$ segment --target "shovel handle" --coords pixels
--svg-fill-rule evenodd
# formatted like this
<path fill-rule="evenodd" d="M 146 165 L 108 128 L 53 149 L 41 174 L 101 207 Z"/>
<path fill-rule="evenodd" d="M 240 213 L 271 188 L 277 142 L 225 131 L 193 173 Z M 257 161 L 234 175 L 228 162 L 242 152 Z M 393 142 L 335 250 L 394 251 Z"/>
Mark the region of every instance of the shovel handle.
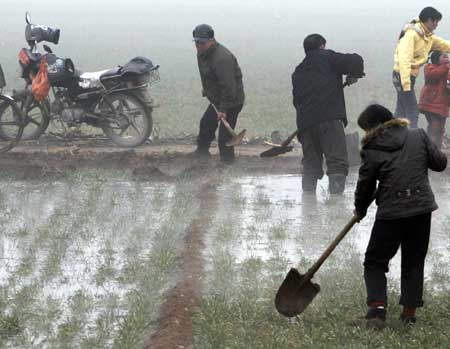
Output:
<path fill-rule="evenodd" d="M 233 137 L 237 137 L 237 135 L 233 129 L 226 120 L 221 118 L 220 120 L 225 127 Z M 211 105 L 214 109 L 217 115 L 219 112 L 215 105 L 211 103 Z"/>
<path fill-rule="evenodd" d="M 359 221 L 358 217 L 354 215 L 334 240 L 324 252 L 315 264 L 308 270 L 304 276 L 304 281 L 310 280 L 317 271 L 325 261 L 329 257 L 336 247 L 342 240 L 355 224 Z"/>
<path fill-rule="evenodd" d="M 297 130 L 291 134 L 281 145 L 281 147 L 285 147 L 289 145 L 293 139 L 297 136 L 298 131 Z"/>

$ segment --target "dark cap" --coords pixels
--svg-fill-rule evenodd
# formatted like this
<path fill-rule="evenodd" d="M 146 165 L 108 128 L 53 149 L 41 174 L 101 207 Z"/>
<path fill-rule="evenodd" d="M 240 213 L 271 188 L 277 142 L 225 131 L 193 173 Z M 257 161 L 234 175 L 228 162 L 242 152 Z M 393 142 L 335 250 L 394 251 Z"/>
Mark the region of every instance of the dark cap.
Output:
<path fill-rule="evenodd" d="M 212 39 L 214 39 L 214 31 L 212 27 L 210 25 L 206 24 L 199 24 L 193 31 L 193 40 L 197 42 L 206 42 Z"/>

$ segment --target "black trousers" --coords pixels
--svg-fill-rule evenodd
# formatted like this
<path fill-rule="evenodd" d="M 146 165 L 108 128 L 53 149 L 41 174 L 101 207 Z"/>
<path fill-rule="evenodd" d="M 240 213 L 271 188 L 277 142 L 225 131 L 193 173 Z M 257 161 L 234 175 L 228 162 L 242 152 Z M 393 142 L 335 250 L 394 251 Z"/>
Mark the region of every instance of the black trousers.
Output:
<path fill-rule="evenodd" d="M 323 177 L 323 158 L 325 157 L 327 168 L 327 175 L 339 174 L 347 176 L 349 168 L 345 134 L 343 124 L 341 120 L 331 120 L 316 125 L 300 132 L 298 138 L 302 145 L 303 155 L 303 174 L 305 178 L 318 179 Z"/>
<path fill-rule="evenodd" d="M 431 217 L 431 213 L 427 213 L 411 217 L 392 220 L 376 220 L 373 227 L 369 243 L 366 251 L 364 265 L 364 275 L 367 291 L 367 301 L 368 305 L 374 302 L 384 302 L 387 306 L 387 282 L 385 274 L 389 271 L 388 266 L 390 261 L 401 246 L 401 291 L 400 304 L 404 306 L 417 308 L 423 306 L 424 263 L 428 248 L 430 233 Z"/>
<path fill-rule="evenodd" d="M 219 125 L 219 122 L 217 118 L 217 114 L 211 104 L 210 104 L 203 115 L 200 124 L 199 134 L 197 138 L 197 145 L 200 150 L 208 150 L 212 141 L 214 140 L 216 131 Z M 230 161 L 234 160 L 234 147 L 229 147 L 225 145 L 232 137 L 227 129 L 226 129 L 220 121 L 218 140 L 220 159 L 224 161 Z M 235 128 L 238 115 L 242 109 L 242 105 L 240 107 L 227 111 L 227 121 L 233 129 Z"/>

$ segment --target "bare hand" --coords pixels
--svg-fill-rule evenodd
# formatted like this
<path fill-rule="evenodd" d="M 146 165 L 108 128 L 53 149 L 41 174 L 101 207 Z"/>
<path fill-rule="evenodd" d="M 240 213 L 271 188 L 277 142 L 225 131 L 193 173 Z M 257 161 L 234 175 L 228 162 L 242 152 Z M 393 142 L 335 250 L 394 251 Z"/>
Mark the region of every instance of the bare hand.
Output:
<path fill-rule="evenodd" d="M 226 113 L 222 112 L 218 112 L 217 115 L 217 119 L 220 120 L 226 120 L 227 116 Z"/>

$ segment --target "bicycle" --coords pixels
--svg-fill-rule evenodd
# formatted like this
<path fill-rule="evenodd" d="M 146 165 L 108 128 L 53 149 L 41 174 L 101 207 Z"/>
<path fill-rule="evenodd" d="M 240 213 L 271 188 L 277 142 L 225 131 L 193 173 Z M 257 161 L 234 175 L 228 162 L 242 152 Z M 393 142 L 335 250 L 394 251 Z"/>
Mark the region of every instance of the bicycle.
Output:
<path fill-rule="evenodd" d="M 0 64 L 0 127 L 7 129 L 9 134 L 13 136 L 7 140 L 0 140 L 0 153 L 4 153 L 12 149 L 20 140 L 22 136 L 24 128 L 24 120 L 23 115 L 21 110 L 18 106 L 13 98 L 5 94 L 3 94 L 3 90 L 6 85 L 6 83 L 3 71 Z"/>

